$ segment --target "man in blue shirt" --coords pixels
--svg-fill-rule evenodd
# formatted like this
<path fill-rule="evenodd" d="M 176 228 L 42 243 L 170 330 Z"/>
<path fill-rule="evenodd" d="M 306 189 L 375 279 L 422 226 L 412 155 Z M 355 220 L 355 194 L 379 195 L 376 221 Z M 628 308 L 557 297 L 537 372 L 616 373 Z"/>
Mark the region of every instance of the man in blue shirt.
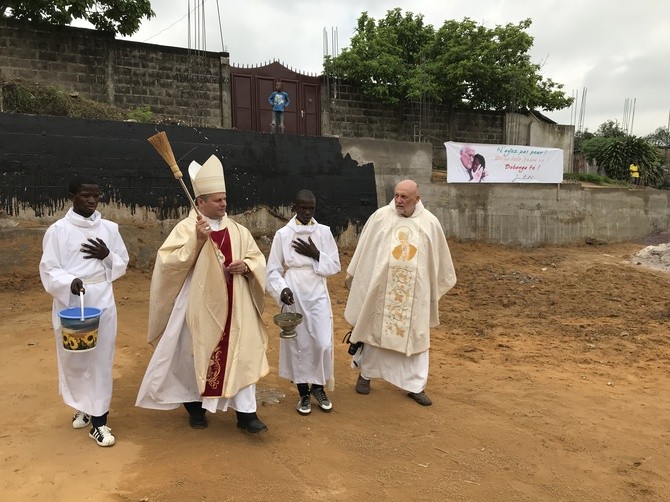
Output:
<path fill-rule="evenodd" d="M 279 131 L 282 135 L 284 132 L 284 111 L 290 104 L 289 94 L 283 91 L 281 82 L 277 82 L 275 88 L 276 90 L 269 96 L 268 101 L 272 106 L 272 112 L 271 133 L 276 133 L 277 123 L 279 124 Z"/>

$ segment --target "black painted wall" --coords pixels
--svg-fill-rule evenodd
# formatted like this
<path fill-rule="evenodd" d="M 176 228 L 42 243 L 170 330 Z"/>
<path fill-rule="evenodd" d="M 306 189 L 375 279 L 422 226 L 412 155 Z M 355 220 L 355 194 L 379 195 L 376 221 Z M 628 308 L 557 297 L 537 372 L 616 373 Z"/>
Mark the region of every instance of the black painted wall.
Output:
<path fill-rule="evenodd" d="M 202 164 L 212 154 L 217 154 L 224 164 L 229 210 L 233 214 L 260 206 L 266 206 L 271 209 L 290 204 L 299 189 L 308 188 L 317 194 L 317 220 L 331 227 L 336 236 L 352 222 L 359 227 L 376 208 L 376 191 L 373 164 L 359 166 L 355 160 L 342 156 L 338 138 L 285 136 L 227 130 L 142 124 L 0 113 L 0 210 L 13 217 L 33 209 L 37 217 L 49 216 L 69 203 L 66 198 L 68 180 L 75 174 L 90 174 L 97 179 L 108 200 L 128 207 L 132 211 L 147 207 L 155 211 L 158 219 L 181 218 L 189 203 L 167 165 L 146 139 L 159 130 L 165 130 L 189 190 L 188 166 L 193 159 Z"/>

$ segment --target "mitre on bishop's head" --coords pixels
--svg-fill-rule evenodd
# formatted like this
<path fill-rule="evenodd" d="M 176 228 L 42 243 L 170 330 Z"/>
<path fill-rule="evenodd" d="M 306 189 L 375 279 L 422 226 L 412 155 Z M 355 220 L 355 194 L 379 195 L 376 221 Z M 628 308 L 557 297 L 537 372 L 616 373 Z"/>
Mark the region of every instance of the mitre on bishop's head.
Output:
<path fill-rule="evenodd" d="M 222 192 L 226 192 L 226 189 L 222 163 L 215 155 L 212 155 L 202 166 L 193 160 L 190 164 L 188 170 L 196 197 L 204 195 Z"/>

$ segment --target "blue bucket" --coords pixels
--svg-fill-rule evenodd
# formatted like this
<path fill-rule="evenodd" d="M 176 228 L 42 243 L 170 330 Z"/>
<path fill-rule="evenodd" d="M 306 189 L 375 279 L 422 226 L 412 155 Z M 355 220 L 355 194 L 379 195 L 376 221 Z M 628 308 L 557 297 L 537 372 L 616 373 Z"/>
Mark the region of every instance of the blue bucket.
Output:
<path fill-rule="evenodd" d="M 84 307 L 84 321 L 81 320 L 81 308 L 70 308 L 59 311 L 59 315 L 62 329 L 62 340 L 64 349 L 73 352 L 84 352 L 89 351 L 95 348 L 97 341 L 98 329 L 100 316 L 102 312 L 101 309 L 90 307 Z"/>

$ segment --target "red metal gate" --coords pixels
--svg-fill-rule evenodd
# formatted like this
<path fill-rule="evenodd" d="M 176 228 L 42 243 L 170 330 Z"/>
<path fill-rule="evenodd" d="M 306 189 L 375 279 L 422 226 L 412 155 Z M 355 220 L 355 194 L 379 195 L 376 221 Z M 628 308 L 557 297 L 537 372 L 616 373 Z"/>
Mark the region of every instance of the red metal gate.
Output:
<path fill-rule="evenodd" d="M 291 134 L 317 136 L 321 136 L 320 77 L 308 76 L 293 71 L 276 62 L 268 65 L 254 68 L 245 68 L 231 67 L 232 121 L 233 128 L 245 131 L 270 132 L 272 106 L 268 103 L 268 98 L 275 89 L 275 84 L 281 81 L 283 90 L 289 94 L 290 104 L 284 114 L 285 134 Z"/>

